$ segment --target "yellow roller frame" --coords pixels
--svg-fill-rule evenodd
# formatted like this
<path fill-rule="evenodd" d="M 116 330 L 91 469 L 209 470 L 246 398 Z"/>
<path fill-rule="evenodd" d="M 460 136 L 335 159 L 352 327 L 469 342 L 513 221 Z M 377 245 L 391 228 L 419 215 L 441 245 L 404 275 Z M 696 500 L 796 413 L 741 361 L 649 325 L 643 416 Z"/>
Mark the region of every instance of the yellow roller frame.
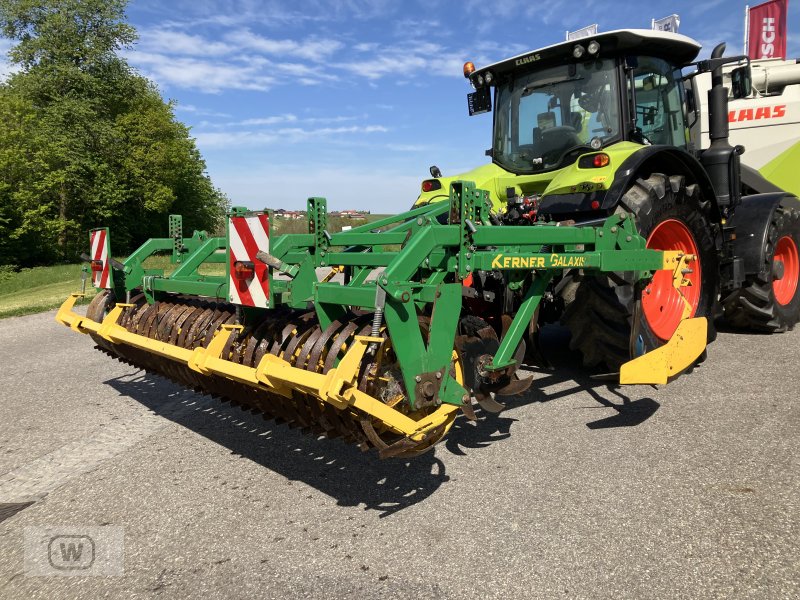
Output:
<path fill-rule="evenodd" d="M 364 354 L 371 343 L 383 343 L 383 338 L 357 336 L 338 366 L 324 374 L 314 373 L 296 367 L 277 356 L 266 354 L 255 369 L 226 360 L 221 355 L 231 335 L 236 335 L 241 329 L 241 325 L 224 325 L 214 333 L 212 340 L 206 348 L 187 349 L 130 332 L 117 323 L 122 312 L 133 305 L 118 303 L 100 323 L 75 313 L 73 309 L 75 302 L 84 294 L 76 293 L 67 298 L 56 315 L 56 321 L 80 333 L 95 333 L 113 344 L 122 344 L 141 349 L 185 365 L 199 373 L 219 375 L 258 389 L 263 389 L 290 398 L 293 389 L 303 391 L 341 410 L 352 409 L 365 413 L 382 422 L 397 433 L 404 435 L 419 443 L 443 425 L 449 428 L 456 416 L 459 407 L 445 403 L 432 413 L 419 420 L 415 420 L 388 406 L 381 401 L 359 390 L 357 378 Z"/>

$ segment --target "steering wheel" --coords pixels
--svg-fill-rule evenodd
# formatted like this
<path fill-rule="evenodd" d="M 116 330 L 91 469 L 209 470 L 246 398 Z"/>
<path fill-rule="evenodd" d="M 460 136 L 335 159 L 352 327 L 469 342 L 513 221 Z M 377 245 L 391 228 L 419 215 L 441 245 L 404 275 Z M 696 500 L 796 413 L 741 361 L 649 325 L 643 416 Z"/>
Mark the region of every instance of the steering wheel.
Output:
<path fill-rule="evenodd" d="M 569 126 L 558 126 L 542 130 L 540 146 L 542 159 L 545 164 L 552 163 L 558 160 L 565 150 L 581 143 L 574 128 Z"/>

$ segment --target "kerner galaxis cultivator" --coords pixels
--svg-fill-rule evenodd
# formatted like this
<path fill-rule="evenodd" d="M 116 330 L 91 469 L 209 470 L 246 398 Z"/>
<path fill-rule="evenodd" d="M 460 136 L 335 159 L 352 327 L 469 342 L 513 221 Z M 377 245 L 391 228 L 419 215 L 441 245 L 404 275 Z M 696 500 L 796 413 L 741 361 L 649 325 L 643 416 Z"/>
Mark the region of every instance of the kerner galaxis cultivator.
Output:
<path fill-rule="evenodd" d="M 336 437 L 366 449 L 376 447 L 382 456 L 416 456 L 443 438 L 460 412 L 474 419 L 473 400 L 490 412 L 504 408 L 494 396 L 522 394 L 533 382 L 516 374 L 535 334 L 538 309 L 552 279 L 568 269 L 581 269 L 586 276 L 625 277 L 640 293 L 658 271 L 668 271 L 673 292 L 685 305 L 684 318 L 692 309 L 683 294 L 694 256 L 678 251 L 647 249 L 630 215 L 617 213 L 591 226 L 539 222 L 528 226 L 500 225 L 490 210 L 488 193 L 460 180 L 450 185 L 449 201 L 425 206 L 341 233 L 328 233 L 325 199 L 308 200 L 309 232 L 270 238 L 267 215 L 234 208 L 228 218 L 226 237 L 210 237 L 203 231 L 184 239 L 179 216 L 170 217 L 170 238 L 151 239 L 121 264 L 111 258 L 108 230 L 91 232 L 93 285 L 101 289 L 83 317 L 72 310 L 79 293 L 68 298 L 56 319 L 74 330 L 91 335 L 99 349 L 123 361 L 319 436 Z M 707 324 L 703 317 L 683 319 L 665 345 L 623 364 L 619 377 L 622 383 L 663 383 L 693 364 L 705 349 Z M 490 289 L 475 282 L 494 277 L 515 300 L 509 312 L 493 313 L 481 310 L 482 302 L 497 306 Z M 170 275 L 143 267 L 143 260 L 157 252 L 170 252 L 176 268 Z M 225 263 L 227 275 L 203 275 L 199 269 L 204 263 Z"/>

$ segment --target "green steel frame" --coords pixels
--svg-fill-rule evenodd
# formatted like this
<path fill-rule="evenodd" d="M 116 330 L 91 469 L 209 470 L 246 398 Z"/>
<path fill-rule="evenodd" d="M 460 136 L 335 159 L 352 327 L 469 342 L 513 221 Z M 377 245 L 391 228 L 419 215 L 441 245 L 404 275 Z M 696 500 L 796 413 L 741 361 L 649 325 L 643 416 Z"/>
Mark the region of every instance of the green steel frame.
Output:
<path fill-rule="evenodd" d="M 270 255 L 282 266 L 270 270 L 270 305 L 304 309 L 312 304 L 323 329 L 353 307 L 374 311 L 383 318 L 408 391 L 415 389 L 420 376 L 439 382 L 435 402 L 461 405 L 468 393 L 451 374 L 450 367 L 458 322 L 462 311 L 462 292 L 465 282 L 475 271 L 505 271 L 509 287 L 520 291 L 523 300 L 486 371 L 498 371 L 514 367 L 514 353 L 553 276 L 567 268 L 581 268 L 587 273 L 629 272 L 634 279 L 645 280 L 665 265 L 663 252 L 645 249 L 645 240 L 637 234 L 631 215 L 612 215 L 599 227 L 561 226 L 545 223 L 528 226 L 495 226 L 491 224 L 489 195 L 469 182 L 452 182 L 448 202 L 426 206 L 339 233 L 328 233 L 326 203 L 321 197 L 308 199 L 308 234 L 287 234 L 270 240 Z M 228 275 L 200 275 L 198 268 L 208 262 L 227 263 L 228 237 L 211 237 L 196 231 L 191 238 L 182 238 L 179 216 L 170 218 L 170 238 L 151 239 L 129 257 L 115 273 L 115 290 L 119 298 L 141 289 L 150 303 L 168 294 L 196 295 L 225 301 L 228 296 Z M 157 252 L 171 252 L 176 270 L 169 275 L 143 267 L 144 259 Z M 345 283 L 318 276 L 317 270 L 326 267 L 340 268 L 346 273 Z M 417 315 L 424 311 L 432 316 L 427 342 L 420 329 Z M 245 325 L 264 308 L 240 311 Z M 412 410 L 421 400 L 409 393 Z M 241 216 L 246 211 L 237 207 L 232 214 Z"/>

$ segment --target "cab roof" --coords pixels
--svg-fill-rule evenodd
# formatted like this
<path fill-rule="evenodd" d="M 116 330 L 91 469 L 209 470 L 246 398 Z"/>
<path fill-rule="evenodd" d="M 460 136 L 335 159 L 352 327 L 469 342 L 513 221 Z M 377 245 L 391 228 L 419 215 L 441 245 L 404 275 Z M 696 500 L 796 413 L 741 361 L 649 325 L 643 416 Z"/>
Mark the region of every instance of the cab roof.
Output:
<path fill-rule="evenodd" d="M 664 59 L 677 66 L 683 66 L 692 62 L 697 56 L 701 48 L 699 43 L 684 35 L 653 30 L 637 29 L 627 29 L 605 32 L 575 40 L 567 41 L 524 53 L 492 64 L 475 71 L 471 78 L 491 70 L 496 76 L 523 67 L 542 67 L 574 60 L 572 52 L 576 44 L 582 45 L 585 49 L 591 41 L 596 41 L 601 45 L 597 56 L 601 58 L 612 56 L 628 55 L 651 56 Z M 582 60 L 589 58 L 589 54 L 584 54 Z"/>

